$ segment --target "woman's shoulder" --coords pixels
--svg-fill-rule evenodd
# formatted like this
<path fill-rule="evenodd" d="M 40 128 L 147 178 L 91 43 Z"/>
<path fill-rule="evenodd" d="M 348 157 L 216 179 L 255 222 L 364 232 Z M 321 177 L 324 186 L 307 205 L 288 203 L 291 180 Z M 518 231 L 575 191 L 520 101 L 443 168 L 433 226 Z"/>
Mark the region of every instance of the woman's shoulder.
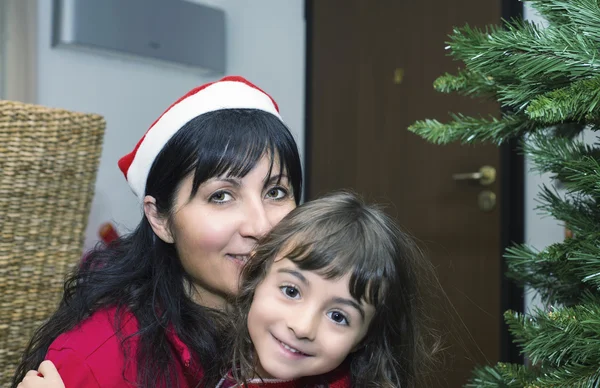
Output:
<path fill-rule="evenodd" d="M 80 352 L 82 356 L 90 355 L 113 342 L 117 343 L 124 338 L 136 332 L 138 328 L 137 321 L 134 315 L 128 311 L 121 311 L 117 316 L 117 311 L 116 307 L 112 307 L 99 310 L 95 312 L 79 324 L 74 328 L 62 334 L 51 344 L 50 349 L 58 350 L 68 348 Z"/>
<path fill-rule="evenodd" d="M 135 363 L 126 361 L 135 359 L 137 348 L 137 341 L 135 336 L 130 339 L 126 346 L 128 354 L 124 354 L 121 345 L 122 340 L 137 332 L 138 326 L 137 321 L 131 312 L 124 311 L 117 314 L 117 308 L 105 308 L 97 311 L 71 330 L 62 334 L 50 345 L 46 358 L 53 361 L 64 380 L 72 380 L 71 386 L 95 383 L 100 386 L 104 386 L 118 382 L 117 386 L 128 386 L 125 380 L 135 381 L 136 371 Z"/>

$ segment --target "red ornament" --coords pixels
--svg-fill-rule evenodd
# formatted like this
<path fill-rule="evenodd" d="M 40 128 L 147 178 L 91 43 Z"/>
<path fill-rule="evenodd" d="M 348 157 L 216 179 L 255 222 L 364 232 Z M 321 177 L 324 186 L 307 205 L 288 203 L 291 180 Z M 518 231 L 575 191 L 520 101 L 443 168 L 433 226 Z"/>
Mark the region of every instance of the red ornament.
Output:
<path fill-rule="evenodd" d="M 102 224 L 99 230 L 99 235 L 104 244 L 109 244 L 113 241 L 117 239 L 119 236 L 115 228 L 112 223 L 105 223 L 103 224 Z"/>

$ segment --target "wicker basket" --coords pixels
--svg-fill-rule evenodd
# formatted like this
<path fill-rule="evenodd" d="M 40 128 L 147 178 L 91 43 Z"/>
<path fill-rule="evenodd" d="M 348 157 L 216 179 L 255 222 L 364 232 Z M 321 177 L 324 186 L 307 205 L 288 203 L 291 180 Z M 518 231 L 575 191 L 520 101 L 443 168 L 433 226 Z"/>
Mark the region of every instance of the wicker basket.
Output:
<path fill-rule="evenodd" d="M 22 353 L 33 332 L 56 307 L 61 295 L 65 275 L 82 255 L 84 234 L 93 195 L 105 125 L 104 119 L 97 115 L 77 113 L 10 101 L 0 101 L 0 387 L 8 386 Z"/>

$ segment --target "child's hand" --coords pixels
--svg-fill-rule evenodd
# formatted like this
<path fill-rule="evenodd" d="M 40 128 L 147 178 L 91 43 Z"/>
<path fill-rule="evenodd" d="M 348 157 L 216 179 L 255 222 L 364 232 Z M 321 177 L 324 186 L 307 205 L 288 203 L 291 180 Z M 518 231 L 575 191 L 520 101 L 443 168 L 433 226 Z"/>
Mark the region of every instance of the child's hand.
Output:
<path fill-rule="evenodd" d="M 18 384 L 17 388 L 65 388 L 64 384 L 57 370 L 51 361 L 46 360 L 41 363 L 38 370 L 30 370 L 25 376 L 22 382 Z"/>

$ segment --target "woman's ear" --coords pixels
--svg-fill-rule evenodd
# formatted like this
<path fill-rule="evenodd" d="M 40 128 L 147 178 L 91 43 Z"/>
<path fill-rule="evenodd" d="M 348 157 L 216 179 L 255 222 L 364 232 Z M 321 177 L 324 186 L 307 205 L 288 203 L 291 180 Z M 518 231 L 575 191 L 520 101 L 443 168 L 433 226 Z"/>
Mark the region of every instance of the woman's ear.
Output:
<path fill-rule="evenodd" d="M 143 203 L 143 207 L 145 215 L 149 222 L 155 234 L 162 240 L 166 243 L 173 243 L 174 239 L 170 230 L 167 219 L 159 214 L 158 211 L 155 198 L 148 195 L 144 197 Z"/>

